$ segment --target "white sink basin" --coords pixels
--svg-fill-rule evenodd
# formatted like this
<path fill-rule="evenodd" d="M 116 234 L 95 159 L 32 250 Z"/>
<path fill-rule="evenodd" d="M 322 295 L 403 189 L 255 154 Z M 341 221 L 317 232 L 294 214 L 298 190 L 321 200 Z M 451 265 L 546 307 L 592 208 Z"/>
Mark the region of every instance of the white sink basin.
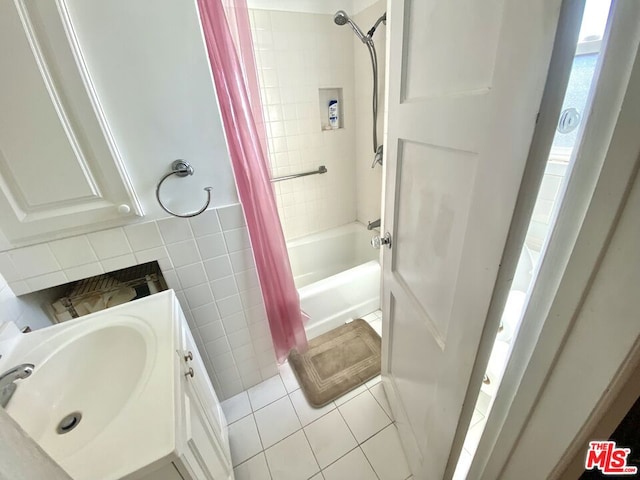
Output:
<path fill-rule="evenodd" d="M 122 412 L 126 403 L 138 393 L 149 370 L 149 347 L 144 335 L 134 317 L 124 317 L 110 320 L 109 325 L 78 336 L 61 345 L 56 346 L 54 341 L 46 342 L 28 355 L 35 366 L 34 373 L 20 384 L 6 410 L 52 457 L 60 459 L 72 454 L 96 438 L 113 419 Z M 74 414 L 78 420 L 74 422 L 70 417 L 67 423 L 67 432 L 58 434 L 57 426 L 69 414 Z"/>
<path fill-rule="evenodd" d="M 16 382 L 18 388 L 5 409 L 38 444 L 76 480 L 119 479 L 148 465 L 174 449 L 175 414 L 175 383 L 180 365 L 176 350 L 176 312 L 179 308 L 173 292 L 169 291 L 17 337 L 9 342 L 0 342 L 0 373 L 24 362 L 35 366 L 32 376 Z M 59 431 L 60 422 L 66 418 L 67 431 Z"/>

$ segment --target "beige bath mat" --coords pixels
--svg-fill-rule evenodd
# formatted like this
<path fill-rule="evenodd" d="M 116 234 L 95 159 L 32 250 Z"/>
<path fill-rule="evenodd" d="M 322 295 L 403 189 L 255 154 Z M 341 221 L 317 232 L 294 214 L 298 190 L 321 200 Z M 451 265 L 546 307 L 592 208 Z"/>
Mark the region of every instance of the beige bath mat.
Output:
<path fill-rule="evenodd" d="M 381 339 L 375 331 L 365 320 L 357 319 L 311 340 L 307 353 L 301 354 L 294 350 L 289 356 L 289 362 L 310 405 L 318 409 L 381 373 Z"/>

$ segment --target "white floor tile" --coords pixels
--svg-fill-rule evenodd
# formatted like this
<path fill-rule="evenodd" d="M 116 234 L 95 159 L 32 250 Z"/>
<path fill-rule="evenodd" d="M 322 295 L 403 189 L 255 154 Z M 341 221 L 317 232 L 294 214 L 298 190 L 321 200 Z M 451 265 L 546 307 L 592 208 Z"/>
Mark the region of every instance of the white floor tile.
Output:
<path fill-rule="evenodd" d="M 309 480 L 324 480 L 325 478 L 322 473 L 319 473 L 315 475 Z"/>
<path fill-rule="evenodd" d="M 475 409 L 470 423 L 470 427 L 472 427 L 482 420 L 485 416 L 477 409 Z"/>
<path fill-rule="evenodd" d="M 361 318 L 369 323 L 370 323 L 378 319 L 378 317 L 374 312 L 371 313 L 366 315 L 362 317 Z"/>
<path fill-rule="evenodd" d="M 277 375 L 256 385 L 248 389 L 248 393 L 252 408 L 255 411 L 287 395 L 287 393 L 283 383 L 279 375 Z"/>
<path fill-rule="evenodd" d="M 482 414 L 486 416 L 490 406 L 491 402 L 491 396 L 484 392 L 480 390 L 476 405 L 476 409 L 478 409 Z"/>
<path fill-rule="evenodd" d="M 234 469 L 235 480 L 271 480 L 271 476 L 267 465 L 264 453 L 261 453 L 253 457 L 247 461 L 241 464 Z"/>
<path fill-rule="evenodd" d="M 247 392 L 245 391 L 230 398 L 222 402 L 221 405 L 225 415 L 228 425 L 252 413 L 251 406 Z"/>
<path fill-rule="evenodd" d="M 265 451 L 268 465 L 274 479 L 279 480 L 298 480 L 310 478 L 320 470 L 305 436 L 301 429 L 300 430 Z"/>
<path fill-rule="evenodd" d="M 273 445 L 301 428 L 300 422 L 296 414 L 289 397 L 285 397 L 270 404 L 254 413 L 260 437 L 265 448 Z"/>
<path fill-rule="evenodd" d="M 395 425 L 393 423 L 361 445 L 361 447 L 380 480 L 405 480 L 411 473 L 406 460 Z"/>
<path fill-rule="evenodd" d="M 229 426 L 229 433 L 230 447 L 233 465 L 235 466 L 245 461 L 263 450 L 263 449 L 253 415 L 249 415 Z"/>
<path fill-rule="evenodd" d="M 379 375 L 377 376 L 365 383 L 366 387 L 370 389 L 371 388 L 375 385 L 381 382 L 381 375 Z"/>
<path fill-rule="evenodd" d="M 328 467 L 322 472 L 326 480 L 377 480 L 376 475 L 360 448 L 356 448 L 333 464 Z"/>
<path fill-rule="evenodd" d="M 304 428 L 305 433 L 317 460 L 322 469 L 337 460 L 358 445 L 341 415 L 336 409 L 321 418 L 310 424 Z"/>
<path fill-rule="evenodd" d="M 380 337 L 382 337 L 382 320 L 383 319 L 379 318 L 374 321 L 370 323 L 370 324 Z"/>
<path fill-rule="evenodd" d="M 337 406 L 339 406 L 347 402 L 353 398 L 354 398 L 362 393 L 367 390 L 367 388 L 364 384 L 345 394 L 334 401 Z"/>
<path fill-rule="evenodd" d="M 393 418 L 386 394 L 382 383 L 379 383 L 368 389 L 380 405 L 389 418 Z"/>
<path fill-rule="evenodd" d="M 370 392 L 368 390 L 338 407 L 349 427 L 360 444 L 378 432 L 391 423 L 391 420 L 383 410 Z"/>
<path fill-rule="evenodd" d="M 289 395 L 302 426 L 305 426 L 330 412 L 336 408 L 336 405 L 332 402 L 325 406 L 320 408 L 315 408 L 309 405 L 301 389 L 298 389 Z"/>
<path fill-rule="evenodd" d="M 465 480 L 467 476 L 473 458 L 471 454 L 463 450 L 461 453 L 453 476 L 453 480 Z"/>
<path fill-rule="evenodd" d="M 486 416 L 477 423 L 467 431 L 463 447 L 469 454 L 474 455 L 483 432 L 486 421 Z"/>
<path fill-rule="evenodd" d="M 288 362 L 279 366 L 279 370 L 281 378 L 283 382 L 288 393 L 292 393 L 300 388 L 298 381 Z"/>

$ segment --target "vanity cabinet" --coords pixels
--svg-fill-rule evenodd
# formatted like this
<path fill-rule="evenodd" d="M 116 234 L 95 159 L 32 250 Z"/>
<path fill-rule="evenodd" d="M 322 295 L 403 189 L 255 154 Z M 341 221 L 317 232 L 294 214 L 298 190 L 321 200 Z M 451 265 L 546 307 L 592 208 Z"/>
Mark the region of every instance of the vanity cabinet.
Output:
<path fill-rule="evenodd" d="M 233 471 L 230 459 L 230 454 L 226 421 L 219 402 L 210 381 L 188 326 L 183 322 L 184 349 L 178 354 L 184 364 L 184 372 L 182 380 L 186 433 L 186 446 L 176 467 L 182 474 L 185 479 L 224 479 L 233 478 Z"/>
<path fill-rule="evenodd" d="M 58 237 L 66 232 L 82 230 L 89 226 L 117 224 L 129 217 L 144 214 L 112 135 L 85 64 L 64 0 L 38 2 L 32 1 L 0 2 L 0 45 L 11 47 L 0 48 L 0 71 L 5 72 L 0 79 L 0 228 L 8 246 L 14 247 Z"/>
<path fill-rule="evenodd" d="M 179 378 L 177 383 L 178 389 L 179 429 L 176 433 L 176 450 L 170 457 L 171 462 L 143 478 L 147 480 L 225 480 L 234 479 L 228 437 L 228 429 L 222 408 L 208 376 L 203 362 L 184 316 L 180 310 L 179 343 L 176 352 L 176 360 L 178 364 Z"/>
<path fill-rule="evenodd" d="M 179 374 L 178 385 L 179 429 L 176 433 L 177 448 L 171 459 L 171 463 L 145 477 L 145 480 L 222 480 L 233 479 L 233 474 L 228 437 L 228 429 L 225 417 L 183 313 L 179 311 L 180 321 L 176 354 Z"/>

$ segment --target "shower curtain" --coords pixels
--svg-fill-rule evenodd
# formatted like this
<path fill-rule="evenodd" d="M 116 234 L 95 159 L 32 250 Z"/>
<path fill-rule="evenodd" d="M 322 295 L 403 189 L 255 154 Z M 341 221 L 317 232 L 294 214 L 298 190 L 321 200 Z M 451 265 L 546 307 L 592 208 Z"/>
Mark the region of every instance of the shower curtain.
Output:
<path fill-rule="evenodd" d="M 294 283 L 283 233 L 278 214 L 267 162 L 266 136 L 260 104 L 258 83 L 246 0 L 225 0 L 230 4 L 226 15 L 222 0 L 197 0 L 206 46 L 215 84 L 237 188 L 246 219 L 277 360 L 282 363 L 292 349 L 305 350 L 307 343 L 298 293 Z"/>

